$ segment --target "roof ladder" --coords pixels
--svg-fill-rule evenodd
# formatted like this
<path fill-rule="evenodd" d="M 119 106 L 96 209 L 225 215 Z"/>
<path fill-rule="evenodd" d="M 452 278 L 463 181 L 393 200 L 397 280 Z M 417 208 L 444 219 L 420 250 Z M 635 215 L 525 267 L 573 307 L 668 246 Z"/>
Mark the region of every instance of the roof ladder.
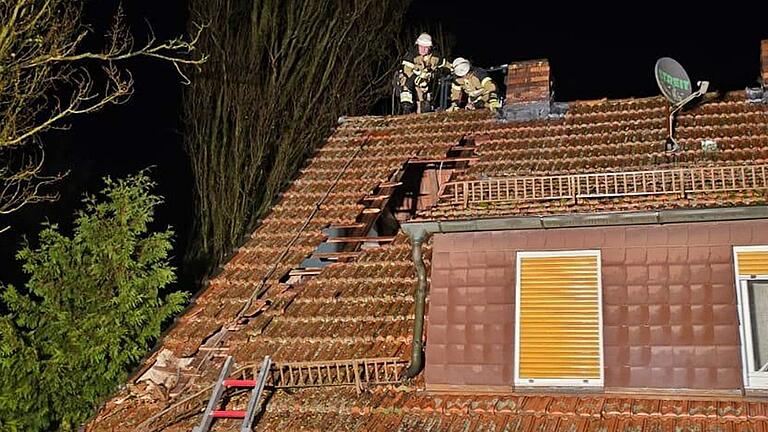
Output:
<path fill-rule="evenodd" d="M 265 356 L 261 365 L 257 380 L 247 380 L 227 379 L 234 362 L 233 356 L 228 356 L 223 366 L 199 426 L 193 428 L 193 432 L 208 432 L 212 423 L 215 418 L 234 418 L 243 419 L 239 432 L 250 432 L 258 403 L 261 398 L 267 379 L 269 371 L 272 365 L 272 361 L 269 356 Z M 245 388 L 252 387 L 251 395 L 245 411 L 239 410 L 215 410 L 218 405 L 226 387 Z"/>

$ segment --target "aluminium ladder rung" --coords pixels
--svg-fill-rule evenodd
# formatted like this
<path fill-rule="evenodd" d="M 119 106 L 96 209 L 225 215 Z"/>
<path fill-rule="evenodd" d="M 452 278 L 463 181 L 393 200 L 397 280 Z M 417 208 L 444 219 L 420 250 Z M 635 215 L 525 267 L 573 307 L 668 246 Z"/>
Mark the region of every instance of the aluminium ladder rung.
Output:
<path fill-rule="evenodd" d="M 393 188 L 399 186 L 403 184 L 402 182 L 384 182 L 377 185 L 381 188 Z"/>
<path fill-rule="evenodd" d="M 333 237 L 326 239 L 326 243 L 351 243 L 374 242 L 391 242 L 395 240 L 395 236 L 362 236 L 360 237 Z"/>
<path fill-rule="evenodd" d="M 376 195 L 367 195 L 365 196 L 360 200 L 365 201 L 372 201 L 380 199 L 386 199 L 390 197 L 390 194 L 380 194 Z"/>
<path fill-rule="evenodd" d="M 230 379 L 226 379 L 228 380 L 224 380 L 224 385 L 228 387 L 253 387 L 257 385 L 257 381 L 255 380 L 244 380 Z"/>
<path fill-rule="evenodd" d="M 216 418 L 238 418 L 240 419 L 245 418 L 246 411 L 240 410 L 216 410 L 211 413 L 211 417 Z"/>

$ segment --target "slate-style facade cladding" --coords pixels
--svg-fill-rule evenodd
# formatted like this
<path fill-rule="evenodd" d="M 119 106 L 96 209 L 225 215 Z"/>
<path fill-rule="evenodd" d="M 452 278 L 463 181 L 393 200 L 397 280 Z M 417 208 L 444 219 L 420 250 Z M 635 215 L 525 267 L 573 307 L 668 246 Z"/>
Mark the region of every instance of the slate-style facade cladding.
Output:
<path fill-rule="evenodd" d="M 436 234 L 433 240 L 432 270 L 427 337 L 426 386 L 431 390 L 464 389 L 508 391 L 513 387 L 516 253 L 526 251 L 600 250 L 602 259 L 603 335 L 606 389 L 623 390 L 666 389 L 731 390 L 738 395 L 743 387 L 739 329 L 732 246 L 768 245 L 768 220 L 703 223 L 686 223 L 663 225 Z"/>
<path fill-rule="evenodd" d="M 745 286 L 736 291 L 731 245 L 768 244 L 765 168 L 768 164 L 768 100 L 762 88 L 710 95 L 678 114 L 675 132 L 680 152 L 664 152 L 669 109 L 663 97 L 568 102 L 543 108 L 550 68 L 528 61 L 514 73 L 508 95 L 526 95 L 519 105 L 507 100 L 517 120 L 501 121 L 487 111 L 348 118 L 319 148 L 250 237 L 183 314 L 142 368 L 164 379 L 132 381 L 102 407 L 86 431 L 189 431 L 197 424 L 226 354 L 234 356 L 238 366 L 259 362 L 268 354 L 278 366 L 298 362 L 353 364 L 362 359 L 383 358 L 407 365 L 412 354 L 419 280 L 429 281 L 427 331 L 414 337 L 426 341 L 426 371 L 394 385 L 270 389 L 254 430 L 479 431 L 768 431 L 768 401 L 733 395 L 743 389 L 741 348 L 735 312 Z M 551 389 L 523 392 L 514 387 L 516 251 L 540 251 L 550 249 L 599 251 L 604 369 L 598 386 L 554 394 Z M 389 209 L 407 224 L 431 223 L 437 233 L 422 245 L 425 273 L 418 276 L 405 226 L 381 243 L 361 240 L 334 263 L 311 271 L 303 281 L 289 277 L 328 238 L 328 226 L 354 226 L 382 210 L 371 204 L 404 195 L 409 197 Z M 654 214 L 697 209 L 721 214 L 721 221 L 657 225 Z M 569 218 L 598 218 L 607 213 L 646 225 L 547 229 Z M 627 173 L 646 170 L 663 171 L 665 179 L 637 176 L 627 184 L 615 182 Z M 652 193 L 624 194 L 633 184 L 661 187 Z M 213 430 L 224 431 L 239 428 L 237 421 L 216 420 Z M 504 218 L 530 218 L 525 229 L 505 225 Z M 664 389 L 689 389 L 697 398 L 678 392 L 675 396 L 652 394 Z M 421 180 L 402 176 L 417 164 L 426 173 Z M 500 201 L 500 194 L 513 193 L 516 183 L 524 196 Z M 465 233 L 439 234 L 453 223 Z M 742 210 L 751 220 L 724 220 Z M 233 398 L 228 408 L 241 410 L 243 401 Z M 548 181 L 553 175 L 563 179 L 563 189 Z M 605 196 L 606 184 L 623 194 Z M 763 59 L 768 58 L 768 44 L 763 43 Z M 480 182 L 464 190 L 462 182 Z M 583 295 L 594 303 L 595 291 Z M 519 120 L 544 113 L 544 118 Z"/>

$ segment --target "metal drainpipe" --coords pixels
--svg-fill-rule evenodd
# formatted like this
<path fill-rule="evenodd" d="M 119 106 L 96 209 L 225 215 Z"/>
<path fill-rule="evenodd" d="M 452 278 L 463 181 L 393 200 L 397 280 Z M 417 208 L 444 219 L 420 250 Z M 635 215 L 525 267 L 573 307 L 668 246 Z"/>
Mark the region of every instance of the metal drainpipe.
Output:
<path fill-rule="evenodd" d="M 414 263 L 418 280 L 418 286 L 414 294 L 415 308 L 415 312 L 412 341 L 412 351 L 410 364 L 403 374 L 403 378 L 409 379 L 414 377 L 422 371 L 424 360 L 423 339 L 424 317 L 427 288 L 427 283 L 426 268 L 423 260 L 422 251 L 422 246 L 428 235 L 428 231 L 422 228 L 408 233 L 411 241 L 412 251 L 412 259 Z"/>

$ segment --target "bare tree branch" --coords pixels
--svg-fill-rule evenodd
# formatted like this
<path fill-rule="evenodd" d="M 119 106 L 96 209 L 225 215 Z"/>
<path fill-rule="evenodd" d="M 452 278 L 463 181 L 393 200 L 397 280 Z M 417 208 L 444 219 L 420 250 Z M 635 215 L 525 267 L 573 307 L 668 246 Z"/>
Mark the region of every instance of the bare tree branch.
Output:
<path fill-rule="evenodd" d="M 82 75 L 78 77 L 70 77 L 71 82 L 75 83 L 76 90 L 67 106 L 62 108 L 58 102 L 53 106 L 49 117 L 34 125 L 20 135 L 2 144 L 9 146 L 20 144 L 37 135 L 70 116 L 95 112 L 107 105 L 124 103 L 133 92 L 133 80 L 130 72 L 126 71 L 128 76 L 125 80 L 119 76 L 119 71 L 112 63 L 103 68 L 108 81 L 105 91 L 98 93 L 93 91 L 94 83 L 86 69 L 81 69 Z"/>
<path fill-rule="evenodd" d="M 136 58 L 153 58 L 172 64 L 184 84 L 189 84 L 189 79 L 182 66 L 200 67 L 208 58 L 197 50 L 206 26 L 193 24 L 190 38 L 182 36 L 160 42 L 149 24 L 146 39 L 138 48 L 133 35 L 127 26 L 122 6 L 116 11 L 112 25 L 106 33 L 103 51 L 87 51 L 82 49 L 84 41 L 92 39 L 93 31 L 82 23 L 81 2 L 66 0 L 0 0 L 0 152 L 0 215 L 16 211 L 25 205 L 56 198 L 42 190 L 63 176 L 42 177 L 42 149 L 37 149 L 41 142 L 41 134 L 50 129 L 66 129 L 70 118 L 96 112 L 108 106 L 126 102 L 132 94 L 134 82 L 130 72 L 119 66 L 121 62 Z"/>
<path fill-rule="evenodd" d="M 205 27 L 197 25 L 197 34 L 192 40 L 174 39 L 158 45 L 150 26 L 150 35 L 147 43 L 141 48 L 133 51 L 131 46 L 115 45 L 108 51 L 101 53 L 94 53 L 88 52 L 72 55 L 62 55 L 44 56 L 33 59 L 19 66 L 23 68 L 34 68 L 48 63 L 63 62 L 72 62 L 90 59 L 111 62 L 126 60 L 137 57 L 153 57 L 168 61 L 174 64 L 188 64 L 199 65 L 205 63 L 208 57 L 204 55 L 199 58 L 188 59 L 179 56 L 190 54 L 195 50 L 195 45 Z"/>
<path fill-rule="evenodd" d="M 39 146 L 35 149 L 30 148 L 4 149 L 0 155 L 1 166 L 0 170 L 0 215 L 6 215 L 19 210 L 24 206 L 38 202 L 54 200 L 59 196 L 55 193 L 46 192 L 46 188 L 62 179 L 67 173 L 50 176 L 45 176 L 41 174 L 45 159 L 43 147 Z"/>

